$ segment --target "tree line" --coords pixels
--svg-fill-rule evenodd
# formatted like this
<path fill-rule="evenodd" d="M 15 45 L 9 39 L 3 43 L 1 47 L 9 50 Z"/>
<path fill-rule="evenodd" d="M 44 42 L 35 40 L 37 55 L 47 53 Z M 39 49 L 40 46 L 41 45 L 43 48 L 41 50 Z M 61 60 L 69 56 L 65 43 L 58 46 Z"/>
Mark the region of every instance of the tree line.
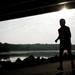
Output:
<path fill-rule="evenodd" d="M 58 50 L 59 48 L 59 44 L 39 44 L 41 43 L 35 44 L 16 44 L 2 43 L 0 41 L 0 52 L 4 52 L 13 51 L 24 51 L 37 50 Z M 75 44 L 72 45 L 72 50 L 75 50 Z"/>

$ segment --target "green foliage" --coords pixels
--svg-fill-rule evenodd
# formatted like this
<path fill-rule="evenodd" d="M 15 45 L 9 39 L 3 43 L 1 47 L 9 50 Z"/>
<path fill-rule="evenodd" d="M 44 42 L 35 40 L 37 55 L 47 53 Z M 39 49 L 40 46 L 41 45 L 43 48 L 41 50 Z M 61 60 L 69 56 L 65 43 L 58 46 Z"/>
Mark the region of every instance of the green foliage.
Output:
<path fill-rule="evenodd" d="M 0 52 L 8 52 L 9 51 L 9 47 L 8 49 L 9 45 L 6 43 L 1 43 L 0 41 Z"/>
<path fill-rule="evenodd" d="M 59 44 L 39 44 L 41 43 L 37 44 L 12 44 L 4 43 L 0 43 L 0 52 L 4 52 L 13 51 L 24 51 L 37 50 L 59 50 Z M 72 50 L 75 50 L 75 45 L 72 45 Z"/>
<path fill-rule="evenodd" d="M 15 51 L 18 50 L 22 51 L 27 50 L 25 51 L 36 50 L 58 50 L 59 49 L 59 45 L 57 44 L 8 44 L 10 45 L 9 48 L 11 51 Z"/>

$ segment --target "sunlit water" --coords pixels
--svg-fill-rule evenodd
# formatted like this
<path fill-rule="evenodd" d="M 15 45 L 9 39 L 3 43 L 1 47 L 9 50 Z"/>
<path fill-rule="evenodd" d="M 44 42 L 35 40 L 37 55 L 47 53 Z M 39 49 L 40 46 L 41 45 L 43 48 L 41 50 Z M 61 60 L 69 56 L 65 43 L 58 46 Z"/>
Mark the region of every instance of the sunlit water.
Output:
<path fill-rule="evenodd" d="M 11 63 L 12 62 L 14 62 L 18 59 L 16 58 L 21 58 L 19 59 L 23 60 L 29 56 L 32 55 L 36 58 L 39 57 L 41 58 L 39 59 L 43 58 L 47 59 L 48 57 L 52 57 L 56 55 L 59 55 L 59 50 L 42 50 L 38 51 L 39 50 L 35 51 L 14 51 L 1 53 L 0 54 L 4 55 L 2 54 L 8 54 L 13 56 L 10 56 Z M 75 50 L 72 50 L 72 53 L 75 54 Z M 2 59 L 2 61 L 6 61 L 10 59 L 4 60 L 6 59 Z M 68 52 L 66 50 L 63 52 Z M 15 57 L 14 55 L 15 53 Z"/>

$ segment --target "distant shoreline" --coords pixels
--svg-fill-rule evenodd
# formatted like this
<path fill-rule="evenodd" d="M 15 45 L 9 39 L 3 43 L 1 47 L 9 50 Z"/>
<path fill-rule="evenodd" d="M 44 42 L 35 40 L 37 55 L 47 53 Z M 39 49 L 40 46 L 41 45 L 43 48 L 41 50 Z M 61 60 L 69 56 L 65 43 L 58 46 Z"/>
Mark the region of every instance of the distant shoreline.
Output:
<path fill-rule="evenodd" d="M 42 44 L 38 43 L 34 44 L 16 44 L 2 43 L 0 41 L 0 53 L 4 52 L 17 51 L 29 51 L 34 50 L 35 51 L 40 50 L 38 51 L 43 50 L 43 51 L 46 50 L 59 50 L 59 44 Z M 75 44 L 72 45 L 72 50 L 75 50 Z"/>

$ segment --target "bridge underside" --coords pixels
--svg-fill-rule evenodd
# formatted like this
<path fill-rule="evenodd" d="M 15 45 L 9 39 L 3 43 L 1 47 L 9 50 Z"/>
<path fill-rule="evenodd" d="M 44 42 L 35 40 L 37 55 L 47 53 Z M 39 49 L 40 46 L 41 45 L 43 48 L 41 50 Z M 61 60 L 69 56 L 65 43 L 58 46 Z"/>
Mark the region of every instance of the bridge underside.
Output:
<path fill-rule="evenodd" d="M 75 8 L 75 1 L 73 0 L 1 0 L 3 1 L 0 0 L 0 21 L 2 21 L 12 19 L 24 17 L 29 16 L 40 14 L 41 14 L 49 12 L 57 11 L 61 9 L 64 5 L 68 7 L 70 9 Z"/>

